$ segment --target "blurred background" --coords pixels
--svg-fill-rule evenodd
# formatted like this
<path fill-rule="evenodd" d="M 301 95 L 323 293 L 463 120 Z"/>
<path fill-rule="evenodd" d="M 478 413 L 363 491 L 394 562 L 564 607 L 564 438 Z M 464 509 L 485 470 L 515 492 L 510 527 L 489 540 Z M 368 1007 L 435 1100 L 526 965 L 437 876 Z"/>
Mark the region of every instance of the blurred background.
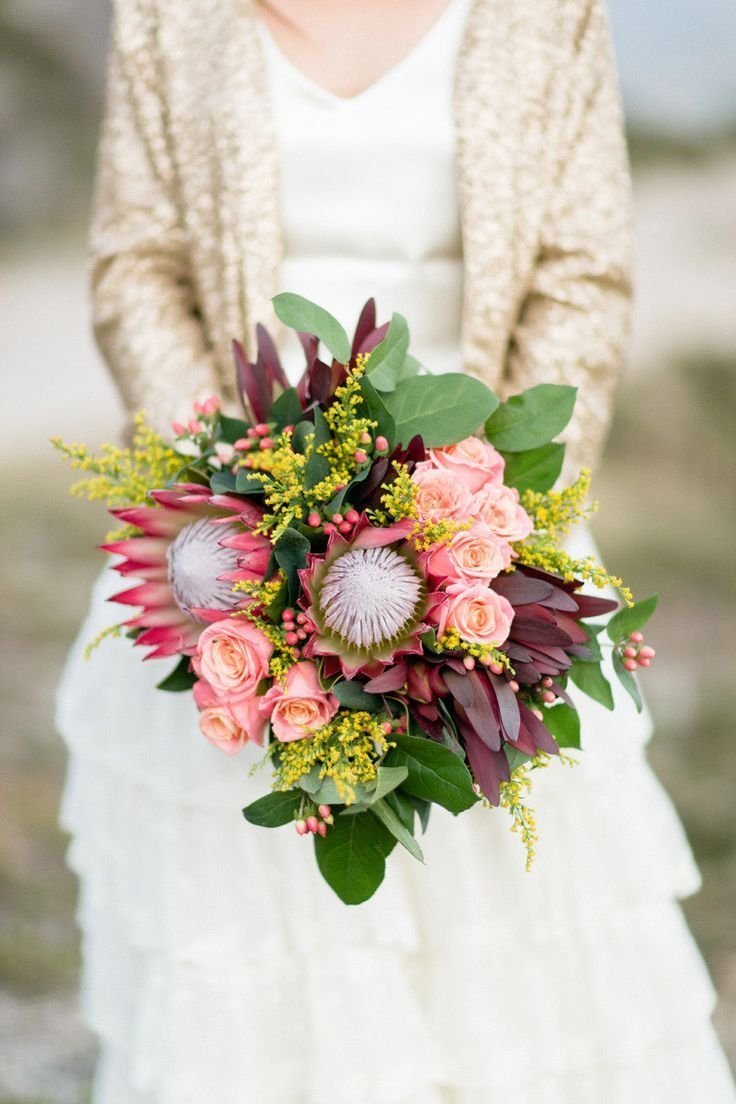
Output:
<path fill-rule="evenodd" d="M 606 506 L 594 525 L 610 566 L 625 577 L 640 596 L 658 588 L 663 600 L 650 634 L 659 656 L 646 682 L 657 725 L 650 757 L 684 820 L 703 874 L 704 890 L 684 905 L 722 997 L 715 1022 L 732 1061 L 736 1062 L 736 783 L 731 693 L 734 671 L 733 489 L 736 483 L 733 443 L 736 411 L 736 1 L 728 0 L 609 0 L 628 119 L 638 226 L 638 295 L 633 355 L 596 493 Z M 78 943 L 74 923 L 75 883 L 63 864 L 66 841 L 56 825 L 65 758 L 52 724 L 52 692 L 101 559 L 93 547 L 107 527 L 101 512 L 67 498 L 68 473 L 44 445 L 50 433 L 97 443 L 116 434 L 120 414 L 116 397 L 91 343 L 86 299 L 85 230 L 103 85 L 108 11 L 102 0 L 6 0 L 0 7 L 0 359 L 6 378 L 2 405 L 0 519 L 5 557 L 0 570 L 4 607 L 0 660 L 3 735 L 0 764 L 0 1104 L 83 1104 L 94 1050 L 75 1013 Z"/>

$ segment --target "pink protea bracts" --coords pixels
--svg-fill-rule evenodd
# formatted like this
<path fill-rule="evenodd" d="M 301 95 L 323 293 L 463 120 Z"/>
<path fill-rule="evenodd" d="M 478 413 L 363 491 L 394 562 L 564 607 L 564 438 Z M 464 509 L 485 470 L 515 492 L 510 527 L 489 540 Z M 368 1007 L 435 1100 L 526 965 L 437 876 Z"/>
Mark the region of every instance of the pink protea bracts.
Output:
<path fill-rule="evenodd" d="M 140 631 L 134 643 L 150 649 L 147 658 L 194 654 L 203 623 L 239 607 L 241 598 L 233 590 L 233 582 L 244 579 L 262 579 L 270 552 L 270 541 L 253 533 L 249 527 L 257 523 L 261 515 L 259 508 L 241 499 L 212 495 L 208 488 L 198 484 L 178 484 L 164 490 L 153 490 L 150 497 L 158 504 L 110 511 L 120 520 L 139 529 L 142 534 L 101 546 L 105 551 L 125 558 L 113 568 L 123 576 L 140 578 L 140 584 L 114 595 L 110 600 L 125 605 L 142 607 L 142 612 L 125 623 L 128 628 Z"/>

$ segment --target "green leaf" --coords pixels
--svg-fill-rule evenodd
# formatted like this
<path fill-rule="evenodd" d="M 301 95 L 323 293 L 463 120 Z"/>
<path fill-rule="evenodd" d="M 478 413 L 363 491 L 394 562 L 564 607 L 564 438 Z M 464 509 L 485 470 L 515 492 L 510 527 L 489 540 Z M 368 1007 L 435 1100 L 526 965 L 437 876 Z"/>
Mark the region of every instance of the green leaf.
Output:
<path fill-rule="evenodd" d="M 285 390 L 275 399 L 270 408 L 267 420 L 274 423 L 279 431 L 287 425 L 296 425 L 302 418 L 303 412 L 296 388 L 290 387 Z"/>
<path fill-rule="evenodd" d="M 407 766 L 393 767 L 379 766 L 377 770 L 377 778 L 375 790 L 371 797 L 371 803 L 380 800 L 388 795 L 404 782 L 408 775 L 408 770 Z"/>
<path fill-rule="evenodd" d="M 403 364 L 399 370 L 397 382 L 414 377 L 418 374 L 422 366 L 421 362 L 411 354 L 407 354 L 404 360 Z"/>
<path fill-rule="evenodd" d="M 456 443 L 475 432 L 498 404 L 498 399 L 481 381 L 462 373 L 444 373 L 436 375 L 417 376 L 399 383 L 394 391 L 383 396 L 386 407 L 396 422 L 396 441 L 406 445 L 417 434 L 421 435 L 427 447 L 437 447 Z"/>
<path fill-rule="evenodd" d="M 415 796 L 411 794 L 404 794 L 403 790 L 398 792 L 402 799 L 405 795 L 410 800 L 419 818 L 422 832 L 426 833 L 429 823 L 432 806 L 432 802 Z M 387 800 L 396 795 L 391 794 Z"/>
<path fill-rule="evenodd" d="M 360 381 L 360 387 L 363 399 L 363 409 L 361 413 L 377 423 L 375 435 L 383 435 L 389 443 L 389 447 L 393 447 L 396 429 L 394 419 L 389 413 L 382 399 L 367 376 L 363 376 Z"/>
<path fill-rule="evenodd" d="M 449 749 L 427 738 L 405 735 L 394 735 L 396 746 L 386 755 L 385 764 L 392 767 L 405 766 L 409 769 L 403 787 L 405 791 L 416 796 L 441 805 L 456 814 L 472 806 L 478 799 L 472 788 L 472 778 L 463 761 Z"/>
<path fill-rule="evenodd" d="M 395 789 L 386 795 L 385 801 L 392 809 L 402 823 L 412 835 L 415 835 L 414 828 L 416 810 L 415 812 L 414 802 L 419 800 L 412 797 L 399 789 Z"/>
<path fill-rule="evenodd" d="M 252 803 L 242 810 L 245 819 L 254 825 L 271 828 L 283 825 L 292 821 L 302 802 L 302 795 L 300 791 L 291 790 L 284 792 L 275 792 L 268 794 Z"/>
<path fill-rule="evenodd" d="M 372 803 L 371 810 L 404 848 L 420 862 L 424 862 L 423 854 L 416 840 L 391 807 L 383 799 Z"/>
<path fill-rule="evenodd" d="M 509 452 L 503 453 L 505 464 L 504 482 L 508 485 L 515 487 L 521 492 L 527 490 L 542 492 L 549 490 L 559 476 L 562 469 L 566 445 L 559 443 L 550 443 L 539 447 L 519 452 Z"/>
<path fill-rule="evenodd" d="M 288 527 L 273 548 L 276 561 L 284 572 L 288 588 L 289 601 L 294 602 L 298 598 L 300 588 L 299 584 L 298 571 L 306 566 L 307 555 L 310 549 L 310 542 L 305 536 L 293 527 Z"/>
<path fill-rule="evenodd" d="M 640 601 L 629 607 L 624 607 L 608 620 L 606 629 L 609 637 L 614 643 L 627 639 L 631 633 L 640 629 L 644 626 L 656 609 L 658 602 L 658 595 L 653 595 L 648 598 Z"/>
<path fill-rule="evenodd" d="M 401 314 L 394 313 L 386 335 L 376 348 L 371 352 L 365 374 L 371 381 L 376 390 L 383 392 L 393 391 L 398 383 L 399 375 L 407 355 L 410 340 L 407 322 Z"/>
<path fill-rule="evenodd" d="M 236 491 L 240 494 L 262 494 L 264 490 L 262 482 L 250 475 L 247 469 L 242 468 L 238 470 L 236 477 Z"/>
<path fill-rule="evenodd" d="M 157 689 L 172 692 L 181 692 L 190 690 L 193 687 L 197 680 L 196 676 L 191 669 L 191 661 L 189 656 L 182 656 L 173 671 L 157 685 Z"/>
<path fill-rule="evenodd" d="M 361 683 L 356 680 L 339 680 L 332 684 L 331 691 L 346 708 L 357 710 L 364 710 L 368 712 L 378 712 L 382 706 L 381 698 L 365 691 Z"/>
<path fill-rule="evenodd" d="M 241 438 L 245 437 L 250 426 L 250 424 L 242 419 L 230 417 L 221 413 L 219 419 L 219 430 L 217 439 L 232 444 Z"/>
<path fill-rule="evenodd" d="M 385 860 L 393 845 L 394 839 L 390 832 L 372 813 L 366 812 L 350 816 L 339 815 L 325 837 L 315 836 L 315 853 L 318 866 L 322 875 L 333 890 L 344 903 L 353 905 L 361 903 L 373 895 L 383 880 L 385 872 Z"/>
<path fill-rule="evenodd" d="M 567 704 L 561 703 L 545 709 L 543 713 L 543 723 L 553 735 L 561 748 L 580 748 L 580 718 L 578 712 Z"/>
<path fill-rule="evenodd" d="M 307 299 L 294 293 L 284 292 L 273 297 L 272 301 L 276 315 L 285 325 L 299 332 L 316 335 L 339 362 L 346 364 L 350 360 L 351 346 L 347 334 L 339 322 L 328 311 Z"/>
<path fill-rule="evenodd" d="M 573 412 L 577 390 L 573 387 L 553 384 L 541 384 L 510 398 L 498 407 L 485 424 L 486 437 L 498 450 L 513 452 L 534 449 L 551 441 L 567 424 Z"/>
<path fill-rule="evenodd" d="M 504 749 L 509 765 L 511 773 L 524 763 L 530 761 L 531 757 L 518 749 L 506 744 Z"/>
<path fill-rule="evenodd" d="M 314 426 L 310 421 L 304 419 L 295 423 L 295 428 L 292 437 L 292 449 L 302 455 L 306 453 L 307 445 L 307 439 L 313 435 L 315 431 Z"/>
<path fill-rule="evenodd" d="M 229 471 L 217 471 L 213 473 L 210 479 L 210 488 L 213 494 L 230 494 L 236 491 L 236 477 Z"/>
<path fill-rule="evenodd" d="M 581 625 L 588 635 L 588 640 L 584 645 L 591 653 L 590 659 L 582 660 L 582 662 L 593 663 L 600 663 L 603 658 L 602 652 L 598 637 L 605 627 L 604 623 L 589 623 L 585 622 Z"/>
<path fill-rule="evenodd" d="M 304 468 L 304 483 L 306 488 L 310 489 L 326 479 L 330 472 L 330 464 L 326 457 L 316 451 L 318 446 L 325 443 L 331 436 L 329 428 L 322 412 L 318 407 L 314 409 L 314 424 L 313 428 L 314 436 L 313 450 Z"/>
<path fill-rule="evenodd" d="M 569 671 L 570 680 L 585 694 L 609 710 L 614 710 L 613 693 L 609 682 L 602 672 L 600 663 L 596 662 L 576 660 Z"/>
<path fill-rule="evenodd" d="M 612 657 L 614 670 L 621 684 L 633 701 L 636 707 L 637 712 L 641 713 L 643 707 L 643 703 L 637 682 L 632 673 L 627 670 L 623 665 L 623 659 L 615 650 Z"/>

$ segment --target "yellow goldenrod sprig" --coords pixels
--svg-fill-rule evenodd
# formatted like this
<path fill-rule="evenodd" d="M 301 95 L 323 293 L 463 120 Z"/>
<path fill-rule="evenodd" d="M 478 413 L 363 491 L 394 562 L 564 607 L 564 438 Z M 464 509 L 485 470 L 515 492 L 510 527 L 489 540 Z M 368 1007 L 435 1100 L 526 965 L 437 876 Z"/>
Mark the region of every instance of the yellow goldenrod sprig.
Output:
<path fill-rule="evenodd" d="M 287 790 L 294 786 L 315 767 L 319 767 L 319 777 L 332 779 L 344 803 L 351 804 L 355 799 L 355 785 L 375 782 L 380 761 L 392 745 L 375 715 L 364 711 L 340 711 L 328 724 L 309 732 L 309 738 L 279 744 L 275 767 L 276 775 L 275 789 Z"/>

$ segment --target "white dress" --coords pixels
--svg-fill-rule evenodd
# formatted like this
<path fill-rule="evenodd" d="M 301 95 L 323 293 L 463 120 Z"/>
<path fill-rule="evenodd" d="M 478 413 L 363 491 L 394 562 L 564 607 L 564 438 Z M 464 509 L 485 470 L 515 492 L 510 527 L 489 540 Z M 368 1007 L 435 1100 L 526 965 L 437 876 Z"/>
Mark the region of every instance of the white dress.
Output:
<path fill-rule="evenodd" d="M 734 1104 L 736 1094 L 710 1022 L 712 987 L 675 899 L 697 889 L 698 876 L 677 817 L 643 757 L 649 726 L 624 699 L 613 716 L 584 698 L 582 708 L 586 750 L 579 768 L 541 771 L 534 793 L 541 838 L 534 870 L 525 874 L 523 850 L 504 813 L 478 807 L 456 819 L 435 809 L 424 841 L 425 867 L 397 848 L 376 898 L 354 909 L 341 904 L 319 877 L 310 843 L 289 829 L 265 830 L 246 825 L 239 810 L 269 787 L 269 768 L 249 777 L 258 748 L 231 760 L 202 739 L 190 697 L 153 690 L 167 667 L 142 661 L 125 642 L 107 641 L 85 663 L 80 651 L 115 615 L 104 599 L 120 582 L 107 570 L 95 588 L 88 620 L 70 657 L 58 698 L 58 724 L 71 753 L 62 820 L 73 836 L 69 862 L 80 875 L 85 1014 L 102 1042 L 94 1104 L 478 1104 L 509 1099 L 526 1104 Z M 462 285 L 461 237 L 454 181 L 450 95 L 452 65 L 468 0 L 455 1 L 405 60 L 360 96 L 342 101 L 304 78 L 264 34 L 282 166 L 282 210 L 287 246 L 281 286 L 314 297 L 351 326 L 365 298 L 376 295 L 381 319 L 397 309 L 411 320 L 414 352 L 434 370 L 458 369 Z M 296 349 L 283 349 L 292 375 L 297 369 Z"/>

